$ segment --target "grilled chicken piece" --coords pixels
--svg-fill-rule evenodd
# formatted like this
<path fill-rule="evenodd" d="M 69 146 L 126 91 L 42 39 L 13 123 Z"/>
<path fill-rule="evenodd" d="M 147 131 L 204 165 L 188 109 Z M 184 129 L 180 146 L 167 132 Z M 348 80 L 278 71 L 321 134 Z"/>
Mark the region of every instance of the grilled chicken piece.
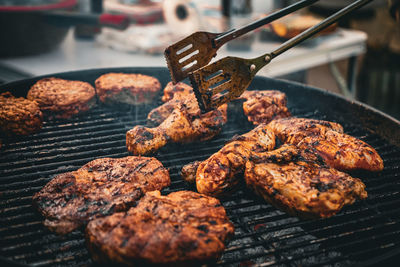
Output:
<path fill-rule="evenodd" d="M 201 161 L 195 161 L 193 162 L 192 162 L 183 166 L 181 171 L 181 175 L 182 179 L 191 184 L 197 183 L 196 182 L 196 173 Z"/>
<path fill-rule="evenodd" d="M 243 110 L 249 121 L 256 125 L 263 123 L 268 124 L 271 120 L 292 116 L 287 107 L 287 100 L 286 95 L 282 92 L 274 90 L 263 90 L 261 91 L 255 90 L 253 91 L 246 91 L 241 95 L 240 99 L 247 99 L 243 104 Z"/>
<path fill-rule="evenodd" d="M 127 210 L 137 202 L 147 191 L 160 190 L 170 184 L 170 177 L 167 169 L 155 158 L 139 157 L 130 156 L 118 159 L 107 158 L 97 159 L 88 163 L 76 171 L 60 174 L 53 179 L 39 192 L 33 196 L 33 202 L 39 211 L 45 218 L 44 225 L 53 231 L 59 234 L 65 234 L 70 232 L 85 224 L 92 219 L 112 214 L 112 213 Z"/>
<path fill-rule="evenodd" d="M 364 199 L 368 196 L 364 185 L 358 178 L 354 178 L 345 173 L 339 171 L 324 164 L 322 159 L 308 149 L 300 149 L 293 145 L 284 145 L 276 150 L 258 154 L 251 158 L 247 162 L 244 176 L 247 186 L 267 201 L 291 214 L 306 218 L 324 218 L 329 217 L 339 212 L 344 205 L 352 204 L 357 199 Z"/>
<path fill-rule="evenodd" d="M 164 146 L 169 142 L 182 143 L 186 143 L 196 141 L 202 141 L 211 139 L 221 131 L 222 127 L 227 122 L 226 110 L 227 106 L 225 105 L 221 106 L 220 108 L 198 116 L 194 116 L 188 112 L 186 105 L 180 103 L 173 111 L 158 127 L 153 128 L 149 128 L 139 125 L 128 131 L 126 135 L 126 142 L 128 150 L 135 155 L 145 155 L 154 152 Z"/>
<path fill-rule="evenodd" d="M 225 194 L 232 190 L 238 183 L 243 173 L 245 164 L 251 154 L 259 152 L 273 149 L 275 145 L 275 136 L 272 131 L 269 130 L 266 125 L 262 124 L 249 132 L 234 138 L 217 152 L 212 155 L 206 160 L 200 163 L 196 172 L 196 185 L 198 192 L 208 195 L 217 196 Z M 184 175 L 189 173 L 187 171 Z"/>
<path fill-rule="evenodd" d="M 171 82 L 167 84 L 164 90 L 164 95 L 161 100 L 166 103 L 154 109 L 148 114 L 147 121 L 147 125 L 150 127 L 155 127 L 159 125 L 170 116 L 174 109 L 183 104 L 186 108 L 188 114 L 192 116 L 199 116 L 201 113 L 196 99 L 193 90 L 190 86 L 183 83 L 179 83 L 174 86 Z M 226 112 L 226 106 L 219 108 L 221 112 Z"/>
<path fill-rule="evenodd" d="M 167 102 L 174 98 L 179 97 L 185 98 L 188 95 L 194 94 L 193 89 L 192 87 L 184 83 L 180 82 L 174 85 L 172 82 L 169 82 L 164 89 L 164 94 L 162 98 L 160 99 L 164 102 Z"/>
<path fill-rule="evenodd" d="M 161 196 L 159 191 L 154 191 L 146 194 L 140 201 L 138 205 L 127 212 L 119 213 L 106 217 L 94 220 L 89 223 L 86 230 L 86 237 L 89 250 L 95 261 L 111 265 L 117 263 L 130 266 L 146 266 L 150 265 L 185 266 L 197 265 L 214 261 L 220 257 L 225 247 L 224 242 L 234 234 L 234 227 L 226 215 L 225 210 L 217 199 L 189 191 L 182 191 L 171 193 L 166 196 Z"/>
<path fill-rule="evenodd" d="M 331 122 L 318 120 L 299 118 L 285 118 L 272 121 L 268 126 L 273 130 L 276 135 L 282 142 L 296 145 L 302 149 L 312 148 L 314 152 L 320 155 L 328 165 L 339 170 L 346 171 L 361 169 L 371 171 L 380 171 L 384 169 L 383 161 L 375 149 L 366 143 L 352 136 L 343 133 L 343 127 L 339 124 Z"/>

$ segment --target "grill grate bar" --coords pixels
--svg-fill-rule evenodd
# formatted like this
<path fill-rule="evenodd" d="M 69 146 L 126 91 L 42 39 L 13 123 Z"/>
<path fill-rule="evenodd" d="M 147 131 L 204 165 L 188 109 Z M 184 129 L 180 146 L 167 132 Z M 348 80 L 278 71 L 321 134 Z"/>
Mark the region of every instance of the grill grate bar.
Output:
<path fill-rule="evenodd" d="M 111 148 L 106 148 L 108 149 L 103 149 L 101 152 L 102 156 L 90 156 L 78 158 L 79 159 L 68 160 L 60 162 L 48 163 L 41 165 L 38 166 L 21 168 L 17 169 L 19 171 L 14 170 L 10 170 L 11 175 L 12 174 L 16 174 L 34 172 L 45 170 L 49 168 L 57 169 L 58 168 L 71 165 L 79 166 L 78 168 L 84 164 L 94 159 L 102 157 L 121 157 L 128 156 L 128 152 L 125 150 L 124 152 L 116 153 L 112 153 L 113 149 Z M 0 181 L 6 180 L 8 180 L 3 178 Z M 16 178 L 18 177 L 17 175 Z"/>
<path fill-rule="evenodd" d="M 247 244 L 242 247 L 238 248 L 237 247 L 231 248 L 227 247 L 227 253 L 233 250 L 249 248 L 253 246 L 261 245 L 266 242 L 272 243 L 273 242 L 282 242 L 287 241 L 291 239 L 295 240 L 306 235 L 310 235 L 315 236 L 319 232 L 326 231 L 329 229 L 334 230 L 332 226 L 332 228 L 322 229 L 317 229 L 310 231 L 305 232 L 301 231 L 297 231 L 296 233 L 292 233 L 279 235 L 275 235 L 267 240 L 260 238 L 260 240 L 255 242 L 251 244 Z M 319 240 L 314 238 L 312 241 L 306 240 L 308 241 L 302 241 L 305 243 L 299 243 L 298 246 L 301 247 L 302 245 L 311 243 L 312 244 L 323 243 L 321 242 L 331 241 L 336 238 L 341 238 L 347 235 L 351 235 L 355 233 L 359 233 L 359 232 L 376 230 L 385 226 L 390 226 L 396 224 L 398 227 L 398 224 L 392 222 L 388 222 L 382 225 L 378 225 L 374 228 L 369 228 L 359 229 L 355 231 L 351 232 L 343 233 L 342 232 L 340 236 L 336 235 L 331 235 Z M 291 248 L 295 248 L 292 243 L 290 246 L 285 247 L 281 247 L 282 249 Z M 280 232 L 271 230 L 270 231 L 266 231 L 263 233 L 268 233 Z M 257 236 L 262 236 L 262 232 L 256 232 Z M 297 227 L 289 227 L 286 229 L 291 229 L 296 228 L 301 229 Z M 366 221 L 373 216 L 367 219 L 361 221 Z M 241 238 L 246 238 L 242 236 Z"/>
<path fill-rule="evenodd" d="M 85 145 L 93 143 L 94 138 L 98 139 L 102 139 L 111 141 L 118 140 L 124 140 L 126 134 L 120 130 L 112 130 L 110 131 L 105 131 L 101 132 L 89 133 L 75 134 L 70 136 L 66 136 L 62 138 L 51 138 L 51 140 L 45 140 L 50 142 L 41 144 L 42 140 L 36 144 L 32 142 L 29 146 L 22 146 L 19 148 L 10 149 L 5 151 L 1 156 L 12 155 L 16 153 L 30 153 L 34 156 L 38 155 L 42 151 L 46 152 L 50 149 L 54 149 L 64 147 L 69 147 Z M 58 143 L 54 143 L 55 140 Z"/>
<path fill-rule="evenodd" d="M 334 246 L 324 246 L 323 250 L 314 251 L 310 253 L 303 253 L 299 256 L 291 257 L 290 261 L 294 261 L 299 259 L 303 259 L 312 256 L 323 253 L 328 250 L 335 251 L 345 246 L 351 245 L 355 245 L 370 240 L 375 240 L 379 238 L 382 239 L 387 236 L 398 233 L 400 233 L 400 230 L 395 232 L 387 233 L 385 235 L 373 236 L 369 236 L 365 238 L 350 242 L 345 242 L 343 245 L 341 242 L 337 241 Z M 287 246 L 282 246 L 278 249 L 274 249 L 266 250 L 261 253 L 257 253 L 252 255 L 253 258 L 260 257 L 264 256 L 266 254 L 279 253 L 286 252 L 293 249 L 299 248 L 303 248 L 307 246 L 311 246 L 322 243 L 328 239 L 330 241 L 333 239 L 338 239 L 342 238 L 346 236 L 346 234 L 342 234 L 341 236 L 334 236 L 327 238 L 323 238 L 303 241 L 295 244 L 291 244 Z M 277 242 L 281 242 L 286 238 L 278 236 L 273 239 L 261 241 L 257 241 L 252 244 L 256 246 L 266 242 L 268 243 Z M 354 231 L 354 233 L 358 232 L 357 233 L 369 230 L 361 229 Z M 284 263 L 288 261 L 287 259 L 282 261 L 276 263 Z M 253 247 L 252 245 L 248 247 Z M 348 236 L 350 233 L 347 233 Z M 382 227 L 382 225 L 379 226 Z"/>
<path fill-rule="evenodd" d="M 65 162 L 69 163 L 68 158 L 84 158 L 85 154 L 93 154 L 97 149 L 102 148 L 102 151 L 107 150 L 106 149 L 115 151 L 116 150 L 126 151 L 125 142 L 124 140 L 122 141 L 115 141 L 104 143 L 98 144 L 94 144 L 81 147 L 77 147 L 77 149 L 73 149 L 66 154 L 64 153 L 61 155 L 55 152 L 61 152 L 56 149 L 52 150 L 45 153 L 41 154 L 42 158 L 38 161 L 33 159 L 16 162 L 13 163 L 13 169 L 9 170 L 3 170 L 4 174 L 11 175 L 7 172 L 16 172 L 21 171 L 21 169 L 25 172 L 31 172 L 31 170 L 24 167 L 18 168 L 18 166 L 35 163 L 31 168 L 43 167 L 44 168 L 52 167 L 48 161 L 59 161 L 65 163 Z M 213 150 L 217 151 L 220 147 L 220 141 L 216 144 L 210 141 L 210 147 L 203 149 L 199 150 L 199 152 L 204 153 L 207 151 Z M 177 155 L 161 155 L 159 158 L 161 159 L 170 157 L 173 158 Z M 192 161 L 199 158 L 188 157 L 182 160 L 189 160 L 188 159 Z M 175 164 L 175 160 L 169 160 L 169 164 Z M 4 168 L 10 164 L 0 164 L 0 168 L 3 165 Z M 46 154 L 55 155 L 46 157 Z M 81 150 L 85 150 L 85 152 L 81 152 Z M 46 162 L 40 165 L 41 162 Z M 77 150 L 80 152 L 75 152 Z"/>
<path fill-rule="evenodd" d="M 76 148 L 72 149 L 67 152 L 62 149 L 56 148 L 58 149 L 52 149 L 45 152 L 41 153 L 42 158 L 39 160 L 31 159 L 27 159 L 19 161 L 15 161 L 13 164 L 16 169 L 27 164 L 30 165 L 30 164 L 41 165 L 44 163 L 57 161 L 62 161 L 62 159 L 79 158 L 79 155 L 83 155 L 83 156 L 92 154 L 98 150 L 101 149 L 126 150 L 124 141 L 116 140 L 118 141 L 111 141 L 104 144 L 90 144 Z M 0 167 L 5 167 L 3 166 L 7 164 L 0 164 Z"/>
<path fill-rule="evenodd" d="M 86 133 L 82 135 L 78 134 L 66 137 L 65 139 L 58 138 L 42 139 L 39 144 L 30 143 L 28 151 L 27 149 L 19 151 L 23 153 L 30 152 L 34 156 L 41 156 L 40 153 L 47 152 L 48 149 L 54 149 L 59 148 L 65 150 L 62 152 L 67 152 L 66 147 L 68 147 L 74 139 L 80 139 L 83 145 L 89 144 L 97 139 L 100 139 L 106 141 L 110 140 L 114 141 L 115 139 L 119 137 L 121 141 L 125 141 L 125 134 L 121 131 L 111 131 L 113 132 L 105 131 L 100 132 Z M 79 140 L 76 144 L 74 141 L 74 144 L 71 148 L 79 147 Z M 14 150 L 10 152 L 15 153 Z M 18 150 L 15 152 L 19 152 Z"/>
<path fill-rule="evenodd" d="M 398 209 L 388 211 L 377 214 L 366 216 L 365 215 L 361 218 L 354 218 L 354 215 L 361 214 L 366 211 L 371 210 L 367 208 L 365 210 L 353 211 L 344 214 L 342 213 L 337 214 L 336 217 L 329 219 L 320 219 L 316 221 L 296 221 L 291 223 L 287 223 L 283 225 L 274 226 L 266 228 L 250 233 L 246 233 L 240 236 L 240 238 L 244 238 L 252 236 L 256 236 L 262 234 L 270 232 L 276 232 L 288 228 L 304 227 L 310 224 L 315 224 L 319 226 L 316 229 L 307 231 L 307 233 L 312 234 L 317 234 L 317 233 L 329 230 L 333 230 L 336 228 L 343 228 L 351 224 L 355 224 L 360 223 L 365 221 L 374 220 L 382 218 L 387 218 L 391 214 L 400 212 L 400 208 Z M 268 222 L 274 222 L 278 221 L 272 217 L 268 217 L 274 220 L 265 221 L 265 219 L 261 219 L 254 221 L 249 222 L 247 226 L 251 228 L 252 225 L 257 225 L 268 224 Z M 324 220 L 334 220 L 340 219 L 344 222 L 335 224 L 331 222 L 329 226 L 321 226 L 318 224 L 323 224 L 327 221 Z M 381 209 L 383 205 L 390 205 L 397 204 L 399 201 L 394 201 L 388 204 L 382 202 Z M 373 209 L 379 207 L 378 204 L 376 207 L 370 208 Z"/>
<path fill-rule="evenodd" d="M 355 246 L 364 242 L 372 239 L 373 240 L 382 239 L 391 235 L 400 233 L 400 231 L 396 231 L 396 232 L 381 234 L 383 235 L 369 237 L 361 239 L 357 239 L 356 241 L 352 241 L 344 243 L 336 242 L 338 245 L 324 248 L 325 251 L 330 250 L 338 250 L 344 247 L 351 246 Z M 297 260 L 303 258 L 305 258 L 316 255 L 321 253 L 321 251 L 314 251 L 316 252 L 306 253 L 297 257 L 293 257 L 291 260 Z M 354 255 L 363 253 L 363 251 L 359 250 L 359 253 L 354 253 Z M 313 242 L 314 244 L 317 242 Z"/>
<path fill-rule="evenodd" d="M 15 256 L 20 259 L 23 259 L 29 262 L 34 263 L 34 265 L 40 265 L 54 263 L 58 263 L 64 261 L 69 261 L 73 260 L 77 257 L 84 255 L 88 258 L 88 252 L 84 248 L 84 240 L 82 239 L 80 240 L 76 240 L 68 241 L 61 243 L 59 249 L 54 249 L 50 246 L 46 249 L 40 252 L 40 253 L 28 251 L 21 251 L 22 253 Z M 58 254 L 56 258 L 54 258 L 54 254 Z M 36 246 L 33 243 L 32 246 Z M 39 260 L 39 263 L 35 262 Z"/>

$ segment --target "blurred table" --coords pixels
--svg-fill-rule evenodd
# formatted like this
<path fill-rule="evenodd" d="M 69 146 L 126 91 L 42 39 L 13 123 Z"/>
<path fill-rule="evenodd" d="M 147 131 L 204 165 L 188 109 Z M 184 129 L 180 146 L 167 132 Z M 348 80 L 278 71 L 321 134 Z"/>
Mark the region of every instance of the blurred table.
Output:
<path fill-rule="evenodd" d="M 136 67 L 159 66 L 166 67 L 166 63 L 163 55 L 153 55 L 128 53 L 111 49 L 101 45 L 95 41 L 85 40 L 75 40 L 72 30 L 61 46 L 57 49 L 48 53 L 39 55 L 18 58 L 0 59 L 0 79 L 6 82 L 20 78 L 27 75 L 35 76 L 40 75 L 45 75 L 53 73 L 96 68 L 125 67 Z M 275 77 L 284 75 L 344 59 L 349 59 L 350 76 L 348 83 L 350 88 L 354 85 L 356 57 L 365 52 L 367 36 L 364 32 L 352 30 L 339 29 L 334 34 L 313 39 L 284 53 L 260 71 L 257 75 Z M 267 42 L 255 41 L 252 46 L 252 50 L 243 52 L 227 50 L 225 46 L 220 49 L 216 58 L 218 59 L 228 55 L 246 58 L 252 58 L 271 51 L 281 43 L 277 42 Z M 8 76 L 3 78 L 2 74 Z"/>

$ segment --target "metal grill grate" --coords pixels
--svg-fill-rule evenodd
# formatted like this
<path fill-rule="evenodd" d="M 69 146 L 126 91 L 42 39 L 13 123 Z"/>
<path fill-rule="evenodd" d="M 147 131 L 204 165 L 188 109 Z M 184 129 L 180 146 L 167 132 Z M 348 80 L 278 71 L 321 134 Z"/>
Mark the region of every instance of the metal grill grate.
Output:
<path fill-rule="evenodd" d="M 353 172 L 353 176 L 361 178 L 365 182 L 369 196 L 365 201 L 359 201 L 343 210 L 333 218 L 308 221 L 298 219 L 278 210 L 254 195 L 244 187 L 222 202 L 235 226 L 235 236 L 228 245 L 224 254 L 217 264 L 222 266 L 231 265 L 242 265 L 247 266 L 257 264 L 261 266 L 278 265 L 323 265 L 330 264 L 349 265 L 379 256 L 391 251 L 400 245 L 400 192 L 399 171 L 400 149 L 352 121 L 342 121 L 337 121 L 342 123 L 346 132 L 359 138 L 374 146 L 383 158 L 385 163 L 385 170 L 380 173 Z M 100 157 L 121 157 L 129 155 L 125 146 L 125 132 L 136 124 L 144 124 L 146 115 L 152 107 L 148 106 L 126 111 L 99 106 L 83 116 L 66 121 L 45 122 L 42 132 L 29 137 L 5 140 L 0 156 L 0 256 L 19 263 L 41 266 L 51 265 L 70 266 L 91 264 L 90 256 L 85 248 L 84 237 L 82 231 L 75 231 L 63 238 L 48 231 L 42 224 L 42 217 L 31 207 L 31 196 L 38 191 L 55 175 L 77 169 L 87 162 Z M 172 183 L 163 193 L 192 188 L 181 180 L 179 173 L 182 166 L 194 160 L 202 160 L 215 152 L 235 134 L 241 134 L 251 129 L 250 125 L 242 121 L 239 117 L 231 119 L 219 136 L 210 141 L 184 145 L 169 145 L 159 151 L 156 156 L 170 171 Z M 330 119 L 326 114 L 317 110 L 307 110 L 291 102 L 290 107 L 293 115 L 321 119 Z"/>

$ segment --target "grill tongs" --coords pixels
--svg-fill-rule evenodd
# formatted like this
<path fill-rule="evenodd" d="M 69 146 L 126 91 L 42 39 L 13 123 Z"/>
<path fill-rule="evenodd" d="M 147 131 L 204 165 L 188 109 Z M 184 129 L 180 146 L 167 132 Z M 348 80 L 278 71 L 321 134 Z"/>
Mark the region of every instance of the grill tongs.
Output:
<path fill-rule="evenodd" d="M 170 71 L 172 80 L 175 84 L 188 76 L 191 82 L 201 110 L 205 112 L 213 109 L 240 96 L 247 88 L 258 71 L 277 56 L 307 39 L 331 25 L 345 15 L 367 4 L 374 0 L 358 0 L 344 8 L 312 27 L 282 44 L 276 49 L 259 57 L 251 59 L 246 59 L 235 57 L 226 57 L 206 66 L 216 54 L 216 51 L 225 43 L 242 35 L 304 7 L 313 4 L 319 0 L 302 0 L 239 29 L 220 34 L 204 32 L 197 32 L 170 46 L 165 51 L 165 55 L 168 67 Z"/>

